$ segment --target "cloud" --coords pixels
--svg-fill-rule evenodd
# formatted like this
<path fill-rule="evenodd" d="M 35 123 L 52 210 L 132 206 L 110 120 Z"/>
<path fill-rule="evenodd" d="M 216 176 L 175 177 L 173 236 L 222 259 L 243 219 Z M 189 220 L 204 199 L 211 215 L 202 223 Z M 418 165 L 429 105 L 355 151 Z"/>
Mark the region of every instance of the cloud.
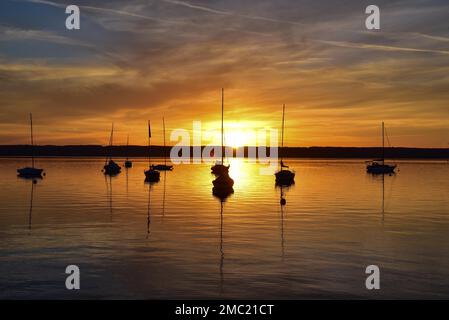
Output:
<path fill-rule="evenodd" d="M 127 11 L 95 6 L 83 5 L 78 5 L 79 8 L 88 11 L 98 12 L 102 13 L 111 14 L 141 19 L 158 22 L 178 24 L 180 22 L 163 19 L 159 18 Z M 20 0 L 22 1 L 31 3 L 47 5 L 60 8 L 65 8 L 70 4 L 65 4 L 44 0 Z"/>
<path fill-rule="evenodd" d="M 392 51 L 401 52 L 428 53 L 448 55 L 449 51 L 443 50 L 421 49 L 416 48 L 400 47 L 381 45 L 361 43 L 346 42 L 342 41 L 318 40 L 314 40 L 320 43 L 332 45 L 340 47 L 374 50 Z"/>
<path fill-rule="evenodd" d="M 165 2 L 186 7 L 189 8 L 215 14 L 222 15 L 238 17 L 247 19 L 258 20 L 262 21 L 275 23 L 280 24 L 288 24 L 298 26 L 304 25 L 301 23 L 293 21 L 283 20 L 266 17 L 254 15 L 241 14 L 241 13 L 229 11 L 213 9 L 208 7 L 196 5 L 190 3 L 185 1 L 171 0 L 162 0 Z"/>

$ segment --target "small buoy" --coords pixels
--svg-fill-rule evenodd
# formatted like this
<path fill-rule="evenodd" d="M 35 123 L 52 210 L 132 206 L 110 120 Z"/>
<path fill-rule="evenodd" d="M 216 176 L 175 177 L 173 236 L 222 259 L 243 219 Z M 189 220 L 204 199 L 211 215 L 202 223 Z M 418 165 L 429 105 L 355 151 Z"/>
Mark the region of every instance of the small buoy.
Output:
<path fill-rule="evenodd" d="M 286 200 L 283 198 L 281 198 L 280 203 L 281 205 L 285 205 L 286 204 Z"/>

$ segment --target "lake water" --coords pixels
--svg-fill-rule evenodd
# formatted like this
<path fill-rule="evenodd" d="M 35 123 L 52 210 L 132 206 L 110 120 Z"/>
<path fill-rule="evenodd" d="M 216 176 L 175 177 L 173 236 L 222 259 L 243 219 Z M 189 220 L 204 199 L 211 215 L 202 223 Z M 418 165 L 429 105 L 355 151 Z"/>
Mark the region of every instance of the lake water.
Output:
<path fill-rule="evenodd" d="M 28 164 L 28 159 L 0 159 L 0 298 L 127 298 L 150 299 L 173 298 L 263 298 L 267 299 L 342 298 L 449 298 L 449 164 L 442 162 L 398 162 L 399 171 L 395 176 L 374 177 L 367 174 L 362 160 L 288 160 L 289 165 L 296 170 L 296 184 L 284 192 L 287 203 L 282 209 L 279 203 L 281 190 L 274 187 L 274 175 L 260 175 L 259 166 L 240 159 L 232 159 L 230 174 L 235 180 L 234 193 L 223 203 L 212 195 L 212 177 L 209 164 L 175 166 L 174 171 L 161 174 L 161 182 L 151 185 L 145 184 L 143 172 L 147 165 L 145 159 L 134 159 L 134 167 L 113 178 L 106 178 L 100 171 L 105 159 L 37 159 L 37 165 L 46 169 L 47 175 L 35 184 L 17 177 L 15 170 Z M 71 264 L 79 266 L 81 273 L 81 289 L 70 291 L 65 288 L 65 267 Z M 380 269 L 380 290 L 367 290 L 365 286 L 365 267 L 376 264 Z"/>

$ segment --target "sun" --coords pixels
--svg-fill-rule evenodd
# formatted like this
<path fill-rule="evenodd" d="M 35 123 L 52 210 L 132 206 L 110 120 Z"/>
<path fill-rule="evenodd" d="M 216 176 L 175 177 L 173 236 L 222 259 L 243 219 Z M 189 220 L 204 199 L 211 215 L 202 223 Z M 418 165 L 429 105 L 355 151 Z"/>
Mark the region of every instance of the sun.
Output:
<path fill-rule="evenodd" d="M 260 130 L 267 127 L 265 123 L 253 121 L 230 121 L 224 123 L 224 145 L 235 149 L 246 146 L 257 146 L 259 129 Z M 204 126 L 202 133 L 205 139 L 211 142 L 211 144 L 217 145 L 221 145 L 221 123 L 217 122 L 211 122 Z"/>
<path fill-rule="evenodd" d="M 236 149 L 240 147 L 245 146 L 248 141 L 247 141 L 245 132 L 239 130 L 237 131 L 233 131 L 225 133 L 224 144 L 233 148 Z"/>

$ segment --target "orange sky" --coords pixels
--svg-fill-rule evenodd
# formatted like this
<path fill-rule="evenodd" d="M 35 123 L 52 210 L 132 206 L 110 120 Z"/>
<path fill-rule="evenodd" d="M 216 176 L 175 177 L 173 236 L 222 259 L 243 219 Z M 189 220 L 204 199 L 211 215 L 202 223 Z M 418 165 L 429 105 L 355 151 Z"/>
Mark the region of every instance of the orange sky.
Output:
<path fill-rule="evenodd" d="M 219 130 L 221 87 L 225 88 L 225 124 L 230 144 L 253 144 L 254 140 L 246 132 L 280 127 L 282 104 L 287 104 L 286 146 L 375 146 L 380 144 L 380 123 L 385 120 L 392 146 L 447 147 L 449 140 L 449 39 L 447 35 L 447 6 L 438 1 L 430 1 L 425 5 L 418 1 L 410 1 L 406 7 L 398 1 L 380 2 L 383 28 L 376 33 L 363 30 L 364 12 L 363 1 L 348 1 L 345 6 L 316 0 L 313 5 L 295 1 L 259 1 L 251 3 L 210 1 L 206 7 L 205 2 L 168 1 L 152 2 L 133 0 L 124 5 L 121 1 L 100 2 L 92 0 L 89 6 L 81 6 L 82 24 L 80 31 L 65 31 L 60 5 L 56 2 L 34 3 L 28 0 L 21 3 L 5 1 L 0 32 L 0 144 L 28 143 L 28 112 L 34 113 L 36 140 L 38 144 L 107 144 L 111 122 L 116 124 L 115 144 L 124 144 L 129 133 L 131 144 L 146 144 L 146 119 L 152 119 L 153 144 L 162 144 L 162 116 L 166 118 L 167 136 L 176 128 L 192 130 L 192 121 L 202 121 L 203 128 Z M 30 12 L 39 12 L 39 16 L 23 22 Z M 16 15 L 5 15 L 6 10 L 16 10 Z"/>

